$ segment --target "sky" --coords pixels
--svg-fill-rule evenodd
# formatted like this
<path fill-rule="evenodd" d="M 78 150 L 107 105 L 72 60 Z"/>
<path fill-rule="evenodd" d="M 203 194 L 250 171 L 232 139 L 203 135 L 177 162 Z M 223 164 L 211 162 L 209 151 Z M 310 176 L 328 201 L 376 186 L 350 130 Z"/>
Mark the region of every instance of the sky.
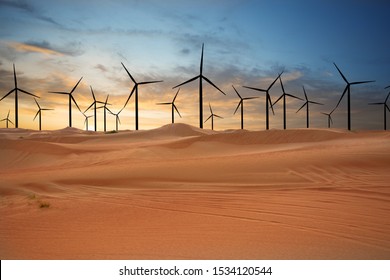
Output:
<path fill-rule="evenodd" d="M 267 88 L 280 72 L 286 92 L 304 99 L 303 85 L 310 100 L 325 104 L 310 106 L 310 126 L 314 128 L 327 128 L 327 117 L 320 112 L 329 113 L 337 104 L 346 85 L 333 63 L 334 61 L 349 81 L 375 80 L 374 83 L 351 86 L 352 130 L 383 129 L 383 106 L 367 105 L 371 102 L 384 102 L 389 89 L 383 89 L 390 84 L 390 58 L 388 28 L 390 24 L 390 2 L 383 0 L 331 0 L 325 1 L 289 0 L 199 0 L 195 1 L 159 0 L 62 1 L 40 0 L 0 0 L 0 99 L 13 88 L 13 64 L 15 64 L 19 88 L 38 95 L 41 107 L 55 109 L 42 114 L 42 129 L 61 129 L 68 126 L 68 96 L 48 93 L 52 91 L 70 91 L 81 77 L 84 77 L 74 93 L 74 97 L 83 112 L 92 102 L 91 85 L 98 100 L 105 101 L 108 94 L 109 109 L 115 113 L 122 109 L 134 85 L 122 66 L 121 61 L 137 81 L 164 80 L 162 83 L 139 85 L 139 129 L 156 128 L 171 122 L 171 107 L 155 103 L 171 101 L 178 90 L 173 87 L 199 74 L 201 49 L 204 42 L 204 59 L 203 74 L 225 92 L 226 96 L 205 82 L 203 88 L 204 121 L 210 115 L 209 104 L 222 119 L 216 119 L 214 125 L 216 130 L 240 129 L 240 113 L 233 115 L 239 100 L 231 85 L 234 85 L 243 97 L 258 96 L 259 98 L 245 101 L 245 128 L 251 130 L 265 130 L 265 94 L 242 87 Z M 198 81 L 182 85 L 175 103 L 182 116 L 175 115 L 175 121 L 199 127 L 199 106 Z M 38 109 L 32 96 L 19 94 L 19 128 L 38 129 L 38 118 L 33 120 Z M 301 100 L 287 98 L 287 128 L 306 128 L 305 110 L 295 113 L 303 104 Z M 120 130 L 135 128 L 134 95 L 120 114 Z M 346 95 L 332 115 L 334 128 L 347 128 L 347 106 Z M 279 102 L 274 105 L 275 115 L 270 115 L 270 129 L 283 129 L 283 105 Z M 14 94 L 0 100 L 0 120 L 10 111 L 10 119 L 14 122 Z M 73 126 L 85 130 L 84 117 L 73 104 L 72 112 Z M 278 80 L 270 92 L 273 103 L 282 94 Z M 108 114 L 107 130 L 115 130 L 115 116 Z M 103 130 L 103 109 L 98 109 L 98 130 Z M 93 129 L 93 119 L 89 119 L 89 129 Z M 211 122 L 206 122 L 203 128 L 210 128 Z M 93 115 L 93 111 L 87 111 L 86 115 Z M 7 124 L 1 121 L 0 128 Z"/>

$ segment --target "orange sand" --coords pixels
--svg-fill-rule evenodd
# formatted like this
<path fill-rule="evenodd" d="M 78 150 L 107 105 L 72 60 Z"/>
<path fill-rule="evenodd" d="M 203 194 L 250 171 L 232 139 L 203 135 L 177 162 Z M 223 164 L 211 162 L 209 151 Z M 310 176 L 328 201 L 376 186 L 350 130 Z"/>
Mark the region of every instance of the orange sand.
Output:
<path fill-rule="evenodd" d="M 381 131 L 357 132 L 313 129 L 256 131 L 232 131 L 216 132 L 201 130 L 182 123 L 147 131 L 123 131 L 113 134 L 86 132 L 71 128 L 55 131 L 35 131 L 19 129 L 0 129 L 0 259 L 390 259 L 390 133 Z"/>

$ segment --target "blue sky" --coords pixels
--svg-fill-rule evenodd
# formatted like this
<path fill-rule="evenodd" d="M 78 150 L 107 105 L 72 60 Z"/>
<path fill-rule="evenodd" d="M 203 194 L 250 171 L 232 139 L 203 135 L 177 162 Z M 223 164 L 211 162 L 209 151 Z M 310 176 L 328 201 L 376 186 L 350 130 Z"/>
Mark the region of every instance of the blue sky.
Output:
<path fill-rule="evenodd" d="M 83 75 L 83 79 L 74 96 L 83 111 L 92 101 L 89 86 L 93 86 L 98 99 L 103 100 L 110 94 L 111 109 L 115 112 L 122 108 L 133 85 L 120 63 L 123 62 L 137 81 L 164 79 L 164 83 L 140 87 L 140 129 L 150 129 L 170 122 L 170 109 L 154 103 L 170 101 L 176 92 L 172 87 L 198 74 L 201 46 L 205 43 L 204 74 L 228 94 L 224 96 L 210 86 L 204 86 L 204 119 L 208 118 L 208 102 L 212 105 L 215 113 L 225 118 L 214 123 L 217 129 L 239 129 L 240 117 L 233 113 L 239 101 L 231 86 L 235 86 L 243 96 L 261 96 L 245 104 L 245 128 L 256 130 L 264 129 L 264 95 L 242 88 L 242 85 L 265 88 L 284 69 L 282 77 L 286 91 L 303 98 L 302 84 L 306 88 L 310 99 L 326 104 L 322 106 L 312 106 L 311 127 L 327 127 L 327 119 L 319 112 L 330 112 L 338 102 L 345 85 L 333 64 L 335 61 L 349 81 L 376 80 L 373 84 L 352 86 L 352 128 L 357 129 L 381 129 L 383 125 L 382 108 L 367 103 L 384 101 L 387 93 L 384 87 L 390 85 L 390 38 L 388 34 L 390 3 L 378 0 L 370 1 L 245 1 L 240 0 L 218 1 L 159 1 L 155 0 L 137 1 L 47 1 L 43 0 L 27 1 L 0 0 L 0 97 L 13 88 L 12 66 L 15 62 L 20 87 L 40 96 L 41 106 L 56 110 L 44 112 L 43 129 L 57 129 L 67 126 L 67 97 L 47 93 L 51 91 L 69 91 Z M 198 82 L 182 86 L 176 105 L 184 117 L 175 120 L 198 126 Z M 33 98 L 22 96 L 20 100 L 20 127 L 37 129 L 38 123 L 32 121 L 36 111 Z M 294 113 L 303 103 L 289 99 L 287 106 L 288 128 L 305 127 L 305 112 Z M 134 99 L 121 113 L 121 129 L 134 129 Z M 334 127 L 346 129 L 346 104 L 343 100 L 333 116 Z M 0 102 L 0 120 L 11 110 L 10 119 L 14 118 L 13 108 L 14 99 L 10 96 Z M 275 115 L 270 118 L 270 128 L 282 128 L 282 103 L 275 105 Z M 74 127 L 83 128 L 84 117 L 73 108 Z M 276 100 L 282 92 L 277 82 L 271 93 L 272 101 Z M 107 127 L 114 129 L 115 117 L 109 115 Z M 101 109 L 98 116 L 99 129 L 103 128 L 103 114 Z"/>

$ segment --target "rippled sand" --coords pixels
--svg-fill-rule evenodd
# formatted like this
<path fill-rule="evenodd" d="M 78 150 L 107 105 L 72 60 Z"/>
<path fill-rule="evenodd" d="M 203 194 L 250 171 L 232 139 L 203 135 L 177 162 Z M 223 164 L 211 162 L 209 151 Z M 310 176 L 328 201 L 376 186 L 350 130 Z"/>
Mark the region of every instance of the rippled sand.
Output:
<path fill-rule="evenodd" d="M 381 131 L 353 132 L 337 130 L 303 129 L 299 130 L 241 131 L 236 130 L 219 132 L 198 129 L 184 124 L 175 124 L 148 131 L 123 131 L 112 134 L 89 132 L 69 128 L 61 130 L 40 132 L 20 129 L 0 129 L 0 259 L 390 259 L 390 133 Z"/>

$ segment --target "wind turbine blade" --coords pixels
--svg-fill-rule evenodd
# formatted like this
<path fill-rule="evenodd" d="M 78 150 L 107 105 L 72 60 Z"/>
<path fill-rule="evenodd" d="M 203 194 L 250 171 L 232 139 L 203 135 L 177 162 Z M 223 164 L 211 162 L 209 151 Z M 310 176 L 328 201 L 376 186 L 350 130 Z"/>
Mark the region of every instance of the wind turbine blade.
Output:
<path fill-rule="evenodd" d="M 232 85 L 233 88 L 238 96 L 241 100 L 243 99 L 238 92 L 234 86 Z"/>
<path fill-rule="evenodd" d="M 34 97 L 34 100 L 39 109 L 41 109 L 41 108 L 36 99 Z"/>
<path fill-rule="evenodd" d="M 272 104 L 273 105 L 274 105 L 283 98 L 283 94 Z"/>
<path fill-rule="evenodd" d="M 212 108 L 210 103 L 209 102 L 209 106 L 211 114 L 213 114 Z"/>
<path fill-rule="evenodd" d="M 200 75 L 202 75 L 203 69 L 203 61 L 204 47 L 204 43 L 202 43 L 202 50 L 201 55 L 200 70 Z"/>
<path fill-rule="evenodd" d="M 43 108 L 40 110 L 47 110 L 45 111 L 49 110 L 53 110 L 55 109 Z"/>
<path fill-rule="evenodd" d="M 288 96 L 296 99 L 303 100 L 302 98 L 295 96 L 291 94 L 286 93 L 286 96 Z"/>
<path fill-rule="evenodd" d="M 222 119 L 224 118 L 218 115 L 214 114 L 214 116 Z"/>
<path fill-rule="evenodd" d="M 347 85 L 344 90 L 343 93 L 340 98 L 336 106 L 335 105 L 335 109 L 338 107 L 346 92 L 349 86 L 350 85 Z"/>
<path fill-rule="evenodd" d="M 389 92 L 385 100 L 385 102 L 386 104 L 388 100 L 390 95 L 390 92 Z"/>
<path fill-rule="evenodd" d="M 354 82 L 350 83 L 351 85 L 362 84 L 376 82 L 373 80 L 369 81 L 364 81 Z"/>
<path fill-rule="evenodd" d="M 271 84 L 268 88 L 268 92 L 270 90 L 278 79 L 280 79 L 281 85 L 282 83 L 281 76 L 283 72 L 283 70 Z M 284 93 L 284 88 L 283 91 Z M 283 86 L 282 87 L 283 89 Z"/>
<path fill-rule="evenodd" d="M 211 85 L 218 90 L 219 90 L 222 94 L 227 95 L 213 83 L 206 77 L 204 76 L 202 76 L 203 78 L 204 79 Z"/>
<path fill-rule="evenodd" d="M 179 93 L 180 89 L 181 88 L 179 88 L 172 102 L 173 103 L 174 103 Z"/>
<path fill-rule="evenodd" d="M 72 94 L 79 84 L 83 78 L 82 76 L 80 79 L 71 91 L 70 94 Z"/>
<path fill-rule="evenodd" d="M 280 82 L 283 94 L 285 94 L 285 90 L 283 85 L 281 77 L 279 78 L 280 80 Z"/>
<path fill-rule="evenodd" d="M 119 115 L 116 116 L 119 123 L 120 125 L 121 123 L 121 121 Z M 118 112 L 118 114 L 119 114 L 119 113 Z"/>
<path fill-rule="evenodd" d="M 204 122 L 205 123 L 214 115 L 210 115 Z"/>
<path fill-rule="evenodd" d="M 180 117 L 182 117 L 177 107 L 173 104 L 173 106 L 176 111 Z"/>
<path fill-rule="evenodd" d="M 40 97 L 36 95 L 26 91 L 18 88 L 18 90 L 26 94 L 33 96 L 37 98 L 41 98 Z"/>
<path fill-rule="evenodd" d="M 92 95 L 93 97 L 93 99 L 96 103 L 96 100 L 93 89 L 92 90 L 92 86 L 90 86 Z"/>
<path fill-rule="evenodd" d="M 303 108 L 307 105 L 308 101 L 304 103 L 296 112 L 297 113 Z"/>
<path fill-rule="evenodd" d="M 273 105 L 269 94 L 267 92 L 267 96 L 268 106 L 270 106 L 273 113 L 273 115 L 275 115 Z"/>
<path fill-rule="evenodd" d="M 324 104 L 317 102 L 311 101 L 307 101 L 308 103 L 320 105 L 324 105 Z"/>
<path fill-rule="evenodd" d="M 0 99 L 0 101 L 7 97 L 9 95 L 14 91 L 17 89 L 15 88 L 13 89 Z"/>
<path fill-rule="evenodd" d="M 95 103 L 94 101 L 84 112 L 84 113 L 88 111 Z"/>
<path fill-rule="evenodd" d="M 197 76 L 192 78 L 172 88 L 173 89 L 179 87 L 185 84 L 193 81 L 201 77 L 200 76 L 200 75 Z"/>
<path fill-rule="evenodd" d="M 304 94 L 306 101 L 309 101 L 305 90 L 304 85 L 303 88 Z"/>
<path fill-rule="evenodd" d="M 38 110 L 34 118 L 33 117 L 33 121 L 34 121 L 40 112 L 42 110 Z"/>
<path fill-rule="evenodd" d="M 333 120 L 331 116 L 332 115 L 327 116 L 329 117 L 331 124 L 333 124 Z"/>
<path fill-rule="evenodd" d="M 158 80 L 160 81 L 149 81 L 137 83 L 140 85 L 146 84 L 157 83 L 163 82 L 163 80 Z"/>
<path fill-rule="evenodd" d="M 235 110 L 233 115 L 235 115 L 237 111 L 242 103 L 242 99 L 238 104 Z"/>
<path fill-rule="evenodd" d="M 390 88 L 390 85 L 384 88 L 385 89 Z"/>
<path fill-rule="evenodd" d="M 10 114 L 10 110 L 9 110 L 7 115 L 7 119 L 8 119 Z"/>
<path fill-rule="evenodd" d="M 333 63 L 342 77 L 344 81 L 348 84 L 349 84 L 348 80 L 346 78 L 338 67 L 335 63 Z"/>
<path fill-rule="evenodd" d="M 386 108 L 390 111 L 390 109 L 388 105 L 386 104 L 385 103 Z"/>
<path fill-rule="evenodd" d="M 10 120 L 8 119 L 9 122 L 14 125 L 14 123 Z"/>
<path fill-rule="evenodd" d="M 260 97 L 246 97 L 242 99 L 245 100 L 256 99 Z"/>
<path fill-rule="evenodd" d="M 15 68 L 15 64 L 13 64 L 14 79 L 15 89 L 17 86 L 17 81 Z"/>
<path fill-rule="evenodd" d="M 156 103 L 156 105 L 170 105 L 173 103 L 171 102 L 166 102 L 162 103 Z"/>
<path fill-rule="evenodd" d="M 133 82 L 134 84 L 138 84 L 137 83 L 130 73 L 127 69 L 121 61 L 121 63 L 122 65 L 126 71 L 128 75 Z"/>
<path fill-rule="evenodd" d="M 70 95 L 71 99 L 74 103 L 80 112 L 82 112 L 76 101 L 72 95 Z"/>
<path fill-rule="evenodd" d="M 56 94 L 69 95 L 69 93 L 67 92 L 48 92 L 51 93 Z"/>
<path fill-rule="evenodd" d="M 113 115 L 117 115 L 113 113 L 108 107 L 104 107 L 107 111 Z"/>
<path fill-rule="evenodd" d="M 257 88 L 245 86 L 242 87 L 249 89 L 263 92 L 267 92 L 267 90 Z"/>
<path fill-rule="evenodd" d="M 123 108 L 127 106 L 128 103 L 134 92 L 136 88 L 136 86 L 135 84 L 128 98 L 125 103 L 124 107 Z"/>
<path fill-rule="evenodd" d="M 386 104 L 382 102 L 379 102 L 375 103 L 368 103 L 368 105 L 382 105 Z"/>

